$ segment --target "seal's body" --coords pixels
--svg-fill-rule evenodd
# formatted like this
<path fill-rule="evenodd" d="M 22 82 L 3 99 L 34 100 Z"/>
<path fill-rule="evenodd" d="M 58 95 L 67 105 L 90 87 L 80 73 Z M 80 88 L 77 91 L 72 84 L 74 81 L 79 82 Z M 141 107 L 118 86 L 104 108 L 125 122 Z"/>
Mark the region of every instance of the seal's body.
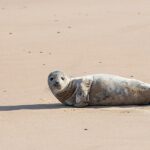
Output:
<path fill-rule="evenodd" d="M 64 104 L 79 107 L 84 107 L 89 105 L 93 106 L 100 105 L 112 106 L 113 105 L 132 105 L 149 104 L 150 102 L 150 84 L 145 83 L 141 81 L 133 79 L 130 79 L 113 75 L 103 74 L 92 75 L 75 78 L 70 78 L 63 73 L 59 71 L 55 71 L 50 74 L 48 78 L 48 83 L 51 90 L 58 100 Z"/>

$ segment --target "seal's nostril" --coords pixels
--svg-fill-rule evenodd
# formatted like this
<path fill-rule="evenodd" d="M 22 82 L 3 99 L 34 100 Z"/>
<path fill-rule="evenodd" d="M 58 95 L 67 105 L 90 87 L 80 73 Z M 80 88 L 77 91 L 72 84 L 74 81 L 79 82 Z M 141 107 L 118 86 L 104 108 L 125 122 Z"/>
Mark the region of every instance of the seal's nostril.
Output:
<path fill-rule="evenodd" d="M 60 83 L 57 81 L 54 83 L 57 85 Z"/>

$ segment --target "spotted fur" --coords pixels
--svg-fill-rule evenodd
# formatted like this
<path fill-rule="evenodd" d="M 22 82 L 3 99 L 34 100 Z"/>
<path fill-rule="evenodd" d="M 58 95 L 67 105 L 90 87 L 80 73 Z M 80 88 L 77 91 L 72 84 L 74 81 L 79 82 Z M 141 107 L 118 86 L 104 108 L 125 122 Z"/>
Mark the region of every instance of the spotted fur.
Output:
<path fill-rule="evenodd" d="M 58 100 L 62 103 L 63 103 L 70 98 L 71 98 L 74 93 L 76 89 L 76 88 L 72 81 L 71 81 L 65 89 L 59 92 L 55 95 Z"/>
<path fill-rule="evenodd" d="M 116 105 L 130 105 L 149 104 L 150 102 L 150 84 L 137 80 L 133 79 L 130 79 L 118 76 L 106 74 L 98 74 L 80 77 L 74 78 L 70 78 L 66 75 L 63 73 L 59 71 L 55 72 L 52 72 L 49 77 L 48 79 L 48 83 L 50 88 L 52 92 L 61 103 L 77 107 L 84 107 L 90 105 L 90 106 L 101 105 L 111 106 Z M 60 84 L 60 88 L 54 85 L 56 81 Z M 49 80 L 52 76 L 55 80 L 51 81 Z M 62 80 L 62 75 L 64 79 L 66 80 Z"/>

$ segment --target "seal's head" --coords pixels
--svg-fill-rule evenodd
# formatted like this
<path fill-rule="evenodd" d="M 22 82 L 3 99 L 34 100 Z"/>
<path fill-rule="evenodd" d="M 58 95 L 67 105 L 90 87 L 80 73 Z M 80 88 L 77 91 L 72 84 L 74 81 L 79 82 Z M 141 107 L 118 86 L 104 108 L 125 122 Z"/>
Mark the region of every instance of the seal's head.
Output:
<path fill-rule="evenodd" d="M 49 87 L 54 94 L 55 94 L 61 91 L 67 87 L 70 81 L 70 78 L 62 72 L 60 71 L 53 71 L 55 72 L 51 72 L 48 77 L 48 83 Z"/>

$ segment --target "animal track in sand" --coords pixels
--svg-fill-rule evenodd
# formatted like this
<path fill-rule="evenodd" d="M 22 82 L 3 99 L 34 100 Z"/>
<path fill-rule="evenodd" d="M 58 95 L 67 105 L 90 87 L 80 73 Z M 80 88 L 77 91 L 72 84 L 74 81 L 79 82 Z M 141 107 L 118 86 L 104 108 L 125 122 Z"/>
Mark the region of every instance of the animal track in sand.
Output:
<path fill-rule="evenodd" d="M 4 93 L 8 92 L 6 91 L 8 90 L 3 90 Z"/>
<path fill-rule="evenodd" d="M 57 30 L 57 34 L 60 34 L 62 32 L 58 31 Z"/>
<path fill-rule="evenodd" d="M 130 78 L 131 76 L 131 78 L 135 76 L 131 75 Z"/>
<path fill-rule="evenodd" d="M 89 129 L 85 128 L 83 129 L 86 131 Z"/>
<path fill-rule="evenodd" d="M 52 55 L 52 52 L 50 52 L 46 51 L 48 52 L 40 51 L 40 54 L 45 54 L 43 53 L 50 55 Z"/>
<path fill-rule="evenodd" d="M 66 28 L 70 29 L 73 27 L 69 26 Z"/>
<path fill-rule="evenodd" d="M 137 15 L 141 15 L 141 12 L 137 12 Z"/>
<path fill-rule="evenodd" d="M 54 19 L 54 22 L 59 22 L 59 20 L 58 19 Z"/>
<path fill-rule="evenodd" d="M 24 9 L 28 7 L 27 6 L 23 6 Z"/>

